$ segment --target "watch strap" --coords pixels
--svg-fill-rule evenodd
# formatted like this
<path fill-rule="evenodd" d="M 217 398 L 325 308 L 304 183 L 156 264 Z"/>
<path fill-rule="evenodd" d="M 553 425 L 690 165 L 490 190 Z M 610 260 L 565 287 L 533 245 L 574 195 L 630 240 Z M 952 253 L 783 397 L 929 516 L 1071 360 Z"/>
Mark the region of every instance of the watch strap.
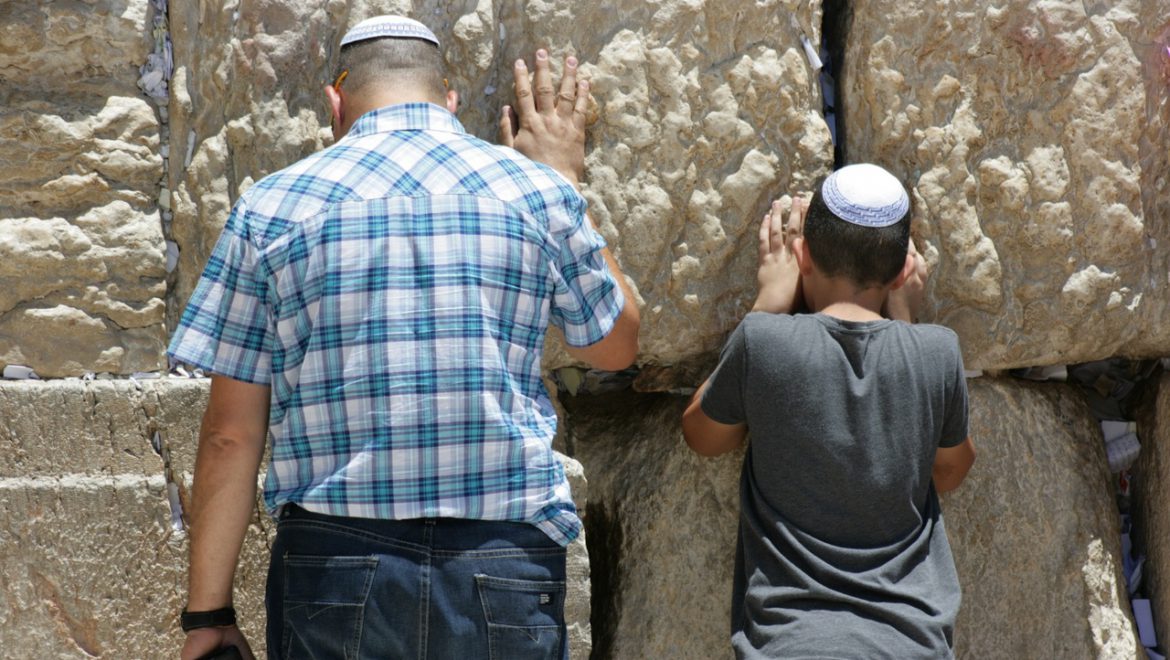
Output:
<path fill-rule="evenodd" d="M 187 632 L 201 628 L 236 625 L 236 613 L 233 607 L 229 606 L 222 608 L 208 611 L 190 612 L 184 609 L 181 614 L 180 620 L 182 631 Z"/>

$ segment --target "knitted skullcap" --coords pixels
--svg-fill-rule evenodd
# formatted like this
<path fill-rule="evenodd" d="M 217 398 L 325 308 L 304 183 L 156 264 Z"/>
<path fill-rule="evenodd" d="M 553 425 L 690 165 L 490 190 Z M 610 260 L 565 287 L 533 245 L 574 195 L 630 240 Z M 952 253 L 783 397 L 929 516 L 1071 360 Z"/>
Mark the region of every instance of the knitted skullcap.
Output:
<path fill-rule="evenodd" d="M 343 47 L 350 44 L 366 40 L 380 38 L 405 38 L 426 40 L 439 47 L 439 41 L 432 31 L 420 22 L 406 17 L 391 15 L 383 15 L 364 20 L 347 32 L 339 43 Z"/>
<path fill-rule="evenodd" d="M 834 172 L 825 180 L 821 191 L 825 204 L 834 215 L 847 222 L 868 227 L 885 227 L 895 224 L 904 217 L 909 210 L 909 198 L 900 181 L 883 168 L 872 164 L 857 164 L 844 167 Z"/>

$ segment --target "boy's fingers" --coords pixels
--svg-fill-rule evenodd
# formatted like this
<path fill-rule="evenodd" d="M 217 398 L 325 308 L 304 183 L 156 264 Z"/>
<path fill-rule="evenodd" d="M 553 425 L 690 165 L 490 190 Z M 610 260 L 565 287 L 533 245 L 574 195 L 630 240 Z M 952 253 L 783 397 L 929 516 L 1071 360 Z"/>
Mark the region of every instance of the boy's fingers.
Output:
<path fill-rule="evenodd" d="M 539 49 L 536 54 L 534 81 L 536 110 L 545 113 L 554 111 L 556 103 L 555 94 L 555 88 L 553 84 L 547 51 Z"/>
<path fill-rule="evenodd" d="M 556 109 L 558 114 L 566 118 L 571 117 L 574 110 L 577 98 L 577 59 L 572 56 L 567 56 L 564 62 L 563 75 L 556 101 Z"/>
<path fill-rule="evenodd" d="M 777 252 L 785 246 L 784 228 L 783 224 L 779 219 L 782 213 L 781 205 L 779 200 L 773 201 L 770 214 L 773 219 L 771 223 L 769 238 L 769 252 Z"/>
<path fill-rule="evenodd" d="M 800 197 L 793 197 L 790 212 L 788 226 L 789 234 L 793 236 L 798 236 L 802 234 L 805 211 L 805 201 Z"/>
<path fill-rule="evenodd" d="M 527 122 L 529 117 L 535 112 L 534 100 L 530 82 L 528 76 L 528 69 L 523 60 L 519 58 L 514 65 L 514 87 L 517 104 L 515 108 L 518 114 L 518 118 L 521 123 Z"/>
<path fill-rule="evenodd" d="M 581 131 L 585 130 L 586 121 L 588 113 L 589 93 L 590 83 L 586 80 L 582 80 L 577 83 L 576 97 L 573 112 L 573 122 L 576 128 Z"/>
<path fill-rule="evenodd" d="M 758 234 L 758 254 L 761 264 L 769 253 L 769 247 L 771 228 L 772 214 L 770 209 L 763 217 Z"/>

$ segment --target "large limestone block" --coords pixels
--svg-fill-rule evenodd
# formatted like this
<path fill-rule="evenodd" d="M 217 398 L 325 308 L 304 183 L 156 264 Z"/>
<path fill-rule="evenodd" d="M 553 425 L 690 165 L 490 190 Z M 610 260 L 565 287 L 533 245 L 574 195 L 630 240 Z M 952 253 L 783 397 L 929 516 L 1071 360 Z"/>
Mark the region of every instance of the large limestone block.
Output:
<path fill-rule="evenodd" d="M 5 639 L 3 657 L 75 657 L 80 653 L 138 658 L 173 657 L 182 642 L 177 616 L 186 598 L 186 532 L 174 529 L 168 487 L 177 491 L 182 508 L 188 505 L 200 422 L 210 389 L 208 379 L 165 378 L 156 380 L 0 382 L 0 639 Z M 263 658 L 264 640 L 263 595 L 271 540 L 276 528 L 258 501 L 236 576 L 236 602 L 246 635 Z M 583 534 L 568 548 L 566 617 L 573 660 L 588 658 L 591 652 L 589 559 Z M 588 488 L 581 464 L 562 456 L 577 506 L 584 512 Z M 151 440 L 157 429 L 164 445 L 156 449 Z M 145 609 L 149 616 L 134 616 Z"/>
<path fill-rule="evenodd" d="M 975 380 L 970 385 L 971 434 L 978 449 L 978 461 L 962 488 L 943 499 L 944 516 L 964 595 L 955 637 L 958 655 L 971 658 L 1133 658 L 1139 651 L 1120 575 L 1119 521 L 1112 495 L 1099 428 L 1076 389 L 1063 385 L 1041 386 L 1015 382 Z M 740 453 L 714 460 L 700 459 L 685 448 L 678 425 L 684 400 L 667 395 L 616 395 L 568 398 L 569 430 L 575 453 L 591 477 L 587 521 L 593 570 L 595 647 L 600 658 L 669 657 L 717 658 L 729 656 L 729 605 L 737 518 Z"/>
<path fill-rule="evenodd" d="M 0 363 L 33 366 L 41 376 L 79 375 L 87 371 L 125 373 L 164 367 L 165 249 L 157 202 L 162 169 L 158 121 L 154 110 L 136 89 L 137 69 L 149 52 L 145 36 L 147 0 L 100 0 L 89 3 L 6 3 L 0 10 L 0 111 L 0 217 Z"/>
<path fill-rule="evenodd" d="M 1166 184 L 1170 131 L 1170 29 L 1164 0 L 1125 0 L 1085 3 L 1068 0 L 1004 3 L 959 0 L 945 4 L 880 0 L 854 4 L 846 49 L 843 88 L 849 161 L 875 161 L 895 171 L 912 189 L 917 236 L 925 242 L 927 259 L 934 265 L 932 318 L 959 331 L 969 367 L 994 368 L 1089 361 L 1119 354 L 1138 356 L 1165 355 L 1170 344 L 1166 315 L 1170 194 Z"/>
<path fill-rule="evenodd" d="M 970 382 L 971 436 L 979 454 L 975 466 L 961 488 L 942 497 L 947 530 L 963 590 L 963 600 L 956 628 L 956 649 L 963 658 L 1141 658 L 1120 569 L 1120 523 L 1109 478 L 1100 429 L 1078 391 L 1071 386 L 977 379 Z"/>
<path fill-rule="evenodd" d="M 1141 455 L 1134 467 L 1135 505 L 1134 516 L 1138 532 L 1134 539 L 1137 551 L 1147 557 L 1143 572 L 1146 594 L 1152 601 L 1155 626 L 1162 648 L 1166 648 L 1167 640 L 1170 635 L 1170 505 L 1170 398 L 1170 376 L 1162 375 L 1157 385 L 1157 395 L 1140 420 L 1139 433 L 1142 443 Z"/>
<path fill-rule="evenodd" d="M 185 154 L 190 143 L 190 167 L 171 167 L 176 213 L 175 234 L 183 250 L 170 318 L 172 323 L 186 300 L 235 199 L 251 183 L 328 143 L 328 120 L 320 90 L 330 79 L 340 33 L 365 17 L 382 12 L 405 12 L 431 25 L 443 43 L 452 86 L 464 93 L 459 117 L 473 134 L 494 140 L 501 105 L 510 102 L 512 62 L 542 46 L 550 48 L 557 71 L 564 53 L 577 53 L 593 81 L 596 121 L 589 130 L 587 196 L 593 217 L 638 288 L 644 319 L 642 363 L 681 364 L 712 353 L 746 310 L 754 290 L 754 229 L 769 199 L 791 189 L 806 189 L 832 165 L 830 135 L 819 113 L 820 91 L 789 19 L 793 14 L 815 42 L 819 37 L 820 3 L 774 0 L 751 3 L 692 1 L 585 3 L 562 0 L 520 3 L 353 0 L 333 3 L 243 2 L 234 13 L 208 3 L 172 3 L 171 22 L 178 66 L 172 92 L 172 154 Z M 569 358 L 554 350 L 547 366 L 561 366 Z"/>
<path fill-rule="evenodd" d="M 589 476 L 589 500 L 586 516 L 594 592 L 593 623 L 595 658 L 669 658 L 705 660 L 730 657 L 730 600 L 738 510 L 738 480 L 743 453 L 711 460 L 698 457 L 685 446 L 677 426 L 684 399 L 670 395 L 618 393 L 599 397 L 577 397 L 567 400 L 569 431 L 576 453 Z"/>

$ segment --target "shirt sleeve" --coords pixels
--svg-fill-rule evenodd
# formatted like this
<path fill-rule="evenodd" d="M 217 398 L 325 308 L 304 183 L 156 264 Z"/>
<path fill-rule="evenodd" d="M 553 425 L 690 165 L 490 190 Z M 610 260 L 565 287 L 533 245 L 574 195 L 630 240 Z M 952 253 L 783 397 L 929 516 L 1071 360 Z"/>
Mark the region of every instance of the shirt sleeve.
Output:
<path fill-rule="evenodd" d="M 586 202 L 574 191 L 571 196 L 566 193 L 564 203 L 550 206 L 548 210 L 550 232 L 556 244 L 552 268 L 553 293 L 550 308 L 550 322 L 562 330 L 569 347 L 583 347 L 597 343 L 607 336 L 616 322 L 624 305 L 624 296 L 600 251 L 607 246 L 604 239 L 585 218 Z"/>
<path fill-rule="evenodd" d="M 947 448 L 957 446 L 969 436 L 968 393 L 961 352 L 957 340 L 953 343 L 954 363 L 948 386 L 949 392 L 943 423 L 943 429 L 938 447 Z"/>
<path fill-rule="evenodd" d="M 255 384 L 270 384 L 271 348 L 273 332 L 269 311 L 265 303 L 267 292 L 266 280 L 258 269 L 258 251 L 249 239 L 246 221 L 247 211 L 241 199 L 233 209 L 184 312 L 167 352 L 174 360 L 192 365 L 212 373 Z"/>
<path fill-rule="evenodd" d="M 708 380 L 708 385 L 700 403 L 703 413 L 716 422 L 729 425 L 747 422 L 744 404 L 744 388 L 747 353 L 745 323 L 741 323 L 729 338 L 722 349 L 718 365 Z"/>

